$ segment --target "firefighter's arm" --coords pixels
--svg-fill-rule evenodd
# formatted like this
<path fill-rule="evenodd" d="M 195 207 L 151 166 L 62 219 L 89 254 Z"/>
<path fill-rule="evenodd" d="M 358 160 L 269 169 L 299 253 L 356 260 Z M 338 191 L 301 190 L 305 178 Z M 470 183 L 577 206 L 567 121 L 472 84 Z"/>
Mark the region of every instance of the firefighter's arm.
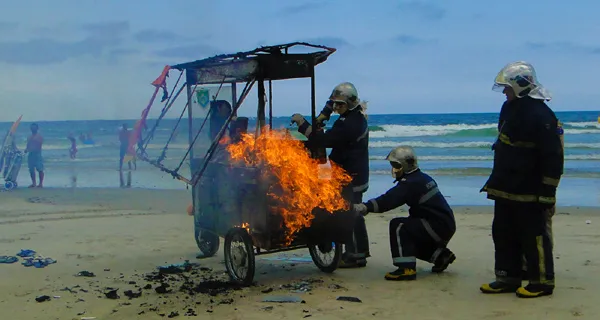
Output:
<path fill-rule="evenodd" d="M 333 108 L 331 103 L 329 102 L 327 102 L 317 118 L 317 124 L 322 125 L 324 121 L 326 121 L 330 120 L 331 115 L 333 112 Z"/>
<path fill-rule="evenodd" d="M 559 184 L 563 171 L 564 157 L 563 152 L 563 148 L 561 140 L 560 129 L 556 120 L 552 118 L 548 117 L 539 120 L 537 131 L 538 135 L 537 143 L 539 147 L 539 154 L 541 166 L 542 178 L 539 194 L 539 202 L 546 205 L 551 206 L 555 205 L 556 201 L 556 190 Z"/>
<path fill-rule="evenodd" d="M 308 137 L 308 141 L 307 145 L 314 147 L 319 147 L 332 148 L 341 144 L 356 136 L 357 136 L 355 127 L 354 129 L 351 123 L 343 122 L 337 122 L 331 129 L 326 131 L 320 130 L 316 132 L 312 132 L 312 126 L 307 121 L 298 128 L 298 131 Z"/>
<path fill-rule="evenodd" d="M 384 194 L 376 198 L 371 199 L 364 203 L 367 213 L 371 212 L 376 213 L 381 213 L 389 211 L 399 207 L 403 205 L 407 202 L 408 191 L 408 187 L 405 183 L 399 182 L 398 184 L 389 190 Z"/>

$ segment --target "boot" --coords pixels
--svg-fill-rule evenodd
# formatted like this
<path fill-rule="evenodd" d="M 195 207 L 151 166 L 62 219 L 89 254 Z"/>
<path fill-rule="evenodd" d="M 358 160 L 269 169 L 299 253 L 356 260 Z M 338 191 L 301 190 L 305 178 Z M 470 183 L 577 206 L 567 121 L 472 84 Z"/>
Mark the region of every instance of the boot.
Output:
<path fill-rule="evenodd" d="M 385 278 L 386 280 L 399 281 L 405 281 L 416 280 L 417 274 L 416 269 L 410 268 L 398 268 L 398 269 L 392 272 L 390 272 L 386 273 Z"/>
<path fill-rule="evenodd" d="M 543 296 L 552 295 L 553 293 L 554 286 L 542 284 L 528 284 L 527 286 L 518 288 L 516 292 L 516 295 L 521 298 L 534 298 Z"/>
<path fill-rule="evenodd" d="M 434 265 L 431 270 L 434 273 L 440 273 L 447 269 L 449 265 L 455 261 L 456 257 L 454 253 L 449 250 L 450 249 L 445 248 L 435 261 Z"/>
<path fill-rule="evenodd" d="M 355 259 L 357 258 L 352 258 L 347 254 L 343 254 L 340 262 L 338 266 L 338 268 L 361 268 L 366 266 L 367 262 L 366 258 L 361 258 Z"/>
<path fill-rule="evenodd" d="M 338 268 L 345 269 L 358 268 L 362 268 L 367 266 L 367 259 L 342 259 L 342 260 L 338 266 Z"/>
<path fill-rule="evenodd" d="M 505 283 L 507 282 L 495 281 L 488 284 L 485 284 L 480 287 L 481 292 L 488 294 L 503 293 L 513 293 L 517 291 L 518 288 L 519 290 L 520 285 Z"/>

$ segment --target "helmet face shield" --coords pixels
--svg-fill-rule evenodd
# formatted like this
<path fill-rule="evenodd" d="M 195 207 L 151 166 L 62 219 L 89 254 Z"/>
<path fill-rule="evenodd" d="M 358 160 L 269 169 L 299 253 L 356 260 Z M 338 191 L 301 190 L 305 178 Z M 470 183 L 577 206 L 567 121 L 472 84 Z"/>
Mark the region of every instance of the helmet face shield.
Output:
<path fill-rule="evenodd" d="M 402 175 L 411 173 L 418 169 L 418 164 L 416 155 L 411 147 L 405 146 L 399 146 L 391 151 L 386 158 L 389 162 L 392 167 L 392 176 L 399 179 Z"/>
<path fill-rule="evenodd" d="M 501 84 L 495 83 L 492 87 L 492 89 L 493 91 L 503 93 L 506 87 L 510 87 L 509 85 L 505 84 Z"/>
<path fill-rule="evenodd" d="M 396 179 L 400 179 L 404 173 L 402 164 L 398 162 L 392 161 L 390 161 L 390 165 L 392 166 L 391 172 L 391 176 Z"/>

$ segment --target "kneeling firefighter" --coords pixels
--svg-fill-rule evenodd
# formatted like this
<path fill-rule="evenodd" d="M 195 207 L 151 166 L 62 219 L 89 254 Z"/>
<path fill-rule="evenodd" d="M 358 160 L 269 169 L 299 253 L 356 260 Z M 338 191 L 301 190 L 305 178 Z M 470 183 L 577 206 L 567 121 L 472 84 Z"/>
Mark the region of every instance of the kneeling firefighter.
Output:
<path fill-rule="evenodd" d="M 321 112 L 317 120 L 319 127 L 325 121 L 330 119 L 331 114 L 336 111 L 340 116 L 328 131 L 319 130 L 313 133 L 311 125 L 301 114 L 293 114 L 292 123 L 298 124 L 298 131 L 308 138 L 306 145 L 309 149 L 326 148 L 332 148 L 329 158 L 330 161 L 340 166 L 353 177 L 351 184 L 343 190 L 343 196 L 351 205 L 362 202 L 363 193 L 367 191 L 369 176 L 368 142 L 369 136 L 365 103 L 360 101 L 355 86 L 351 83 L 345 82 L 336 86 L 333 90 L 326 105 Z M 340 268 L 364 267 L 367 263 L 366 259 L 369 255 L 369 242 L 364 217 L 358 214 L 351 240 L 347 241 Z"/>
<path fill-rule="evenodd" d="M 379 213 L 386 212 L 406 204 L 409 206 L 409 216 L 395 218 L 390 221 L 389 229 L 391 252 L 394 264 L 398 269 L 385 275 L 385 280 L 416 280 L 416 258 L 433 263 L 432 272 L 439 273 L 444 271 L 457 257 L 446 247 L 456 230 L 455 219 L 451 208 L 438 188 L 436 181 L 419 169 L 416 155 L 411 147 L 401 146 L 392 150 L 386 158 L 392 166 L 392 175 L 396 180 L 397 184 L 383 195 L 363 203 L 354 205 L 354 210 L 365 216 L 370 212 Z"/>
<path fill-rule="evenodd" d="M 494 160 L 492 172 L 482 191 L 487 192 L 487 197 L 495 201 L 492 234 L 495 247 L 495 267 L 496 281 L 481 286 L 480 290 L 485 293 L 515 293 L 519 297 L 528 298 L 553 294 L 555 283 L 550 216 L 555 205 L 556 190 L 563 172 L 563 148 L 561 142 L 562 129 L 554 113 L 544 102 L 552 97 L 538 81 L 535 70 L 531 64 L 521 61 L 507 64 L 496 76 L 494 90 L 501 90 L 507 96 L 500 112 L 498 128 L 499 132 L 498 138 L 493 147 L 494 153 Z M 526 259 L 529 284 L 523 288 L 522 258 L 523 254 Z"/>

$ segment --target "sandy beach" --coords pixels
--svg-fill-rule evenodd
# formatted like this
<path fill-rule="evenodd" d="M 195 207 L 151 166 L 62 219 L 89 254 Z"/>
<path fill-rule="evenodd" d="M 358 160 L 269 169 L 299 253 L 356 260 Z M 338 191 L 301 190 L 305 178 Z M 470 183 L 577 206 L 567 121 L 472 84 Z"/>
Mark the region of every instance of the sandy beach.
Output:
<path fill-rule="evenodd" d="M 0 255 L 14 255 L 22 249 L 29 249 L 58 261 L 43 268 L 25 267 L 19 262 L 0 265 L 0 306 L 4 319 L 149 319 L 201 317 L 205 319 L 375 319 L 478 319 L 482 318 L 505 319 L 598 319 L 600 293 L 600 231 L 599 208 L 566 207 L 558 209 L 554 221 L 557 288 L 553 296 L 530 300 L 519 299 L 513 294 L 491 296 L 480 294 L 478 285 L 493 279 L 493 245 L 491 237 L 491 207 L 455 207 L 458 231 L 450 246 L 459 258 L 444 274 L 436 275 L 429 272 L 430 264 L 419 261 L 418 280 L 410 283 L 387 282 L 382 278 L 386 271 L 392 270 L 386 225 L 392 217 L 407 214 L 402 210 L 386 214 L 373 214 L 367 217 L 373 256 L 365 269 L 339 270 L 330 275 L 320 272 L 311 261 L 307 263 L 308 249 L 257 257 L 256 286 L 240 289 L 206 288 L 205 293 L 179 291 L 178 281 L 184 276 L 201 287 L 201 281 L 226 279 L 222 249 L 212 258 L 196 260 L 197 249 L 193 237 L 193 218 L 186 215 L 185 208 L 192 198 L 186 190 L 102 189 L 58 189 L 50 188 L 0 193 Z M 160 283 L 148 276 L 161 265 L 185 262 L 199 263 L 191 272 L 169 276 L 172 292 L 163 294 L 155 292 Z M 281 303 L 261 302 L 266 296 L 298 296 L 304 303 Z M 362 303 L 337 301 L 338 296 L 358 297 Z M 106 287 L 117 289 L 118 299 L 108 299 Z M 95 277 L 76 277 L 80 271 L 94 272 Z M 36 302 L 35 297 L 49 295 L 49 301 Z M 127 297 L 127 290 L 142 295 L 131 299 Z"/>

